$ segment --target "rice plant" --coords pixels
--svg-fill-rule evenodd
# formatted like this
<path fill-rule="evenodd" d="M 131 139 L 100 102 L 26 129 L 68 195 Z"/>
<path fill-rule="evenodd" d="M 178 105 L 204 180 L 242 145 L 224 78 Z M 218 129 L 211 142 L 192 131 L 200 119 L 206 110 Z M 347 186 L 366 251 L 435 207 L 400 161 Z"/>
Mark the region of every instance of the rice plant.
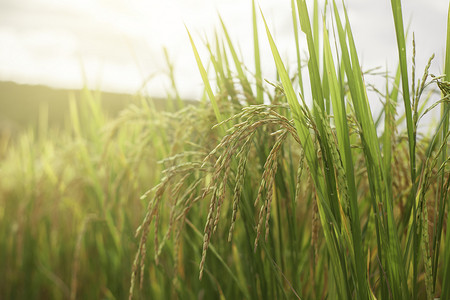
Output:
<path fill-rule="evenodd" d="M 254 60 L 245 65 L 223 19 L 219 32 L 201 45 L 188 28 L 187 33 L 205 88 L 204 98 L 193 106 L 182 102 L 172 73 L 170 78 L 174 89 L 167 110 L 157 110 L 151 101 L 141 96 L 117 117 L 109 118 L 99 106 L 100 94 L 85 90 L 81 98 L 72 97 L 66 128 L 57 130 L 48 127 L 44 109 L 41 115 L 40 127 L 0 141 L 0 269 L 0 296 L 9 299 L 247 299 L 448 299 L 450 282 L 450 246 L 445 237 L 450 225 L 447 221 L 450 180 L 449 151 L 450 47 L 450 20 L 443 38 L 447 39 L 443 75 L 430 73 L 433 55 L 421 74 L 415 64 L 415 45 L 406 43 L 400 0 L 391 0 L 398 47 L 398 67 L 393 75 L 385 70 L 385 86 L 374 88 L 361 68 L 346 7 L 329 0 L 321 13 L 317 1 L 309 9 L 305 0 L 291 0 L 291 10 L 296 57 L 294 70 L 287 68 L 262 12 L 252 0 L 252 19 Z M 274 79 L 262 73 L 260 40 L 267 37 L 277 73 Z M 368 89 L 373 89 L 383 101 L 381 112 L 375 114 Z M 439 119 L 423 131 L 424 121 L 433 111 L 439 111 Z M 208 57 L 199 56 L 199 46 L 207 49 Z M 413 57 L 405 57 L 407 48 L 413 49 Z"/>
<path fill-rule="evenodd" d="M 441 253 L 447 253 L 444 227 L 449 186 L 448 145 L 448 75 L 437 77 L 428 74 L 433 56 L 425 68 L 423 76 L 416 84 L 414 54 L 412 58 L 412 86 L 409 82 L 405 38 L 400 1 L 391 0 L 399 53 L 399 69 L 393 81 L 386 75 L 386 90 L 380 93 L 384 99 L 384 107 L 379 117 L 374 118 L 345 6 L 340 10 L 334 1 L 328 5 L 330 11 L 323 13 L 322 35 L 317 34 L 320 21 L 316 0 L 312 21 L 305 1 L 292 1 L 294 31 L 299 55 L 298 35 L 299 29 L 305 34 L 308 50 L 307 77 L 303 77 L 301 63 L 297 73 L 292 78 L 286 68 L 262 13 L 258 14 L 253 1 L 253 19 L 256 74 L 245 73 L 223 22 L 225 41 L 215 36 L 216 52 L 207 43 L 218 86 L 214 92 L 192 36 L 188 32 L 196 60 L 218 124 L 213 127 L 223 138 L 201 161 L 180 163 L 165 170 L 170 176 L 158 186 L 149 202 L 148 213 L 139 229 L 140 247 L 134 263 L 130 294 L 131 299 L 139 268 L 141 284 L 144 274 L 146 241 L 153 218 L 155 229 L 154 237 L 158 239 L 160 206 L 163 192 L 168 188 L 173 209 L 180 205 L 180 214 L 170 213 L 168 234 L 176 222 L 182 228 L 188 224 L 198 233 L 203 222 L 203 243 L 199 267 L 199 280 L 206 274 L 211 284 L 217 286 L 217 292 L 204 288 L 205 295 L 245 298 L 263 298 L 394 299 L 410 299 L 446 297 L 447 257 L 439 259 Z M 263 19 L 279 80 L 274 91 L 268 91 L 261 78 L 256 20 L 259 16 Z M 417 132 L 422 117 L 439 106 L 441 113 L 440 120 L 430 136 L 419 136 Z M 196 202 L 208 214 L 200 220 L 191 221 L 190 212 Z M 424 96 L 424 90 L 438 87 L 442 97 Z M 449 71 L 449 37 L 447 33 L 447 57 L 444 69 Z M 174 192 L 189 191 L 189 202 Z M 231 110 L 218 108 L 224 102 L 234 104 Z M 331 29 L 337 38 L 333 47 L 329 37 Z M 404 107 L 404 116 L 396 116 L 399 105 Z M 406 131 L 401 131 L 401 120 L 406 120 Z M 303 92 L 306 84 L 310 85 L 311 94 Z M 422 103 L 435 102 L 427 110 Z M 384 118 L 384 129 L 379 129 L 379 121 Z M 231 70 L 227 53 L 235 65 Z M 174 243 L 181 244 L 178 231 Z M 215 258 L 207 259 L 211 248 Z M 238 289 L 223 290 L 231 284 Z M 226 270 L 226 280 L 221 275 L 220 270 Z M 183 253 L 173 253 L 179 259 Z M 228 76 L 234 72 L 236 80 Z"/>

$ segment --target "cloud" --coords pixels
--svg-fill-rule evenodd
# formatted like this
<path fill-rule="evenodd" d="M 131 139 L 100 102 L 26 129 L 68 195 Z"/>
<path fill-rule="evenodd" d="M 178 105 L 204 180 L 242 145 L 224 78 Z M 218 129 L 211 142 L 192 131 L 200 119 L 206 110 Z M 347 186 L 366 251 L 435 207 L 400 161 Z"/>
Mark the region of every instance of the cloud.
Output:
<path fill-rule="evenodd" d="M 176 67 L 176 76 L 179 80 L 182 91 L 190 97 L 201 94 L 202 88 L 201 81 L 188 40 L 184 24 L 190 28 L 206 62 L 208 55 L 203 46 L 204 33 L 211 37 L 215 28 L 219 28 L 218 11 L 227 25 L 230 35 L 242 51 L 245 61 L 252 65 L 253 59 L 250 2 L 235 0 L 224 1 L 186 0 L 157 1 L 153 0 L 136 0 L 127 2 L 116 0 L 37 0 L 33 1 L 19 0 L 1 0 L 0 6 L 0 80 L 30 81 L 51 84 L 79 85 L 81 81 L 80 60 L 85 67 L 88 79 L 96 83 L 100 77 L 104 89 L 131 92 L 142 83 L 143 78 L 155 73 L 164 74 L 167 68 L 162 51 L 163 46 L 167 47 Z M 389 3 L 374 3 L 357 0 L 348 0 L 349 14 L 362 58 L 366 66 L 384 65 L 387 58 L 395 64 L 395 38 Z M 430 55 L 443 49 L 446 12 L 445 1 L 426 2 L 417 0 L 411 0 L 404 5 L 405 20 L 413 17 L 412 29 L 416 31 L 419 54 L 425 58 L 418 58 L 418 64 Z M 295 58 L 292 36 L 289 1 L 278 3 L 267 0 L 259 0 L 282 54 L 291 59 Z M 274 68 L 268 47 L 265 36 L 260 23 L 260 41 L 263 51 L 264 72 L 270 75 Z M 157 82 L 149 84 L 154 92 L 164 93 L 166 84 Z"/>

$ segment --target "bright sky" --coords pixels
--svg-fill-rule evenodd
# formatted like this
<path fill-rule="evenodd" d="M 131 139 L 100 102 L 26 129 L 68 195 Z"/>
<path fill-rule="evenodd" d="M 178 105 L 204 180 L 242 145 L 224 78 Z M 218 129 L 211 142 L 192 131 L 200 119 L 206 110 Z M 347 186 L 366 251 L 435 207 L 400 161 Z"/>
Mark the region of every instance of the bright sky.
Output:
<path fill-rule="evenodd" d="M 152 77 L 146 87 L 149 94 L 156 96 L 164 96 L 169 86 L 166 75 L 167 69 L 162 48 L 167 47 L 170 57 L 174 64 L 176 79 L 182 97 L 195 98 L 201 94 L 202 84 L 184 25 L 192 32 L 199 48 L 204 50 L 202 40 L 205 34 L 211 37 L 214 29 L 219 27 L 218 11 L 228 26 L 230 34 L 239 45 L 245 61 L 252 67 L 251 0 L 122 0 L 0 0 L 0 80 L 10 80 L 22 83 L 43 84 L 59 87 L 77 88 L 83 85 L 83 68 L 89 88 L 135 93 L 147 78 Z M 392 70 L 395 66 L 397 59 L 394 30 L 389 0 L 375 1 L 347 0 L 350 19 L 364 69 L 388 64 Z M 445 46 L 448 0 L 408 0 L 403 3 L 405 23 L 411 21 L 410 29 L 415 32 L 418 71 L 420 75 L 429 57 L 433 52 L 437 56 L 432 70 L 435 74 L 442 72 L 443 56 Z M 259 0 L 260 5 L 271 27 L 280 51 L 285 58 L 292 63 L 295 56 L 289 0 Z M 266 76 L 271 77 L 274 67 L 264 33 L 260 23 L 260 41 L 265 51 L 262 56 Z M 207 61 L 207 54 L 202 50 L 203 61 Z"/>

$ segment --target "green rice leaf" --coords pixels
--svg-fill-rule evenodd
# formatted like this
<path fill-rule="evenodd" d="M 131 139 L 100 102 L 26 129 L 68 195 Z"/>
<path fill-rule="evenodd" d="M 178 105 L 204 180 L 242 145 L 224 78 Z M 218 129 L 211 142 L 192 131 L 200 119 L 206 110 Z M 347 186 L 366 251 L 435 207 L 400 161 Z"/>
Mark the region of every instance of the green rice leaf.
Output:
<path fill-rule="evenodd" d="M 256 85 L 256 89 L 257 97 L 256 95 L 257 103 L 258 104 L 263 104 L 264 100 L 263 99 L 263 88 L 262 84 L 263 84 L 261 68 L 260 53 L 258 33 L 257 20 L 255 1 L 253 0 L 252 1 L 252 11 L 253 33 L 254 52 L 255 60 L 255 71 Z"/>
<path fill-rule="evenodd" d="M 208 96 L 211 102 L 216 118 L 218 123 L 222 122 L 224 120 L 220 112 L 213 92 L 208 78 L 207 73 L 203 65 L 196 47 L 191 35 L 189 31 L 186 26 L 186 29 L 189 36 L 190 41 L 199 70 Z"/>

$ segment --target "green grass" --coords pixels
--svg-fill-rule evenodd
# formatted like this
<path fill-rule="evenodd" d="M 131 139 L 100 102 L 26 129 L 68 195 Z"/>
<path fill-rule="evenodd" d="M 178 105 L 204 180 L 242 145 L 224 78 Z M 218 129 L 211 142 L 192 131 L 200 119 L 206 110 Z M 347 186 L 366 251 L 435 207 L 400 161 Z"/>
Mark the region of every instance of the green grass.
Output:
<path fill-rule="evenodd" d="M 195 37 L 187 32 L 205 87 L 205 100 L 193 106 L 182 103 L 173 79 L 174 105 L 165 111 L 158 110 L 151 101 L 137 97 L 136 102 L 114 117 L 105 115 L 98 95 L 87 90 L 70 100 L 69 122 L 63 131 L 47 125 L 44 109 L 37 127 L 7 141 L 1 151 L 0 172 L 0 294 L 6 299 L 124 299 L 218 299 L 448 299 L 450 283 L 450 249 L 446 237 L 450 179 L 449 152 L 450 39 L 448 34 L 444 69 L 447 75 L 435 77 L 428 74 L 432 58 L 418 81 L 413 57 L 407 58 L 400 1 L 391 0 L 399 53 L 399 66 L 393 77 L 386 69 L 386 88 L 378 91 L 384 102 L 380 115 L 373 115 L 367 92 L 368 87 L 361 69 L 347 12 L 332 0 L 321 15 L 317 5 L 308 8 L 305 0 L 291 1 L 295 43 L 298 62 L 294 70 L 288 70 L 261 11 L 252 0 L 253 43 L 255 59 L 250 66 L 245 66 L 222 19 L 220 31 L 204 45 L 209 57 L 200 57 Z M 260 39 L 265 32 L 277 71 L 277 79 L 267 79 L 261 70 Z M 424 114 L 440 109 L 439 119 L 425 131 L 428 135 L 418 134 Z M 307 45 L 300 45 L 300 31 L 306 36 Z M 299 57 L 303 46 L 307 46 L 307 57 Z"/>

